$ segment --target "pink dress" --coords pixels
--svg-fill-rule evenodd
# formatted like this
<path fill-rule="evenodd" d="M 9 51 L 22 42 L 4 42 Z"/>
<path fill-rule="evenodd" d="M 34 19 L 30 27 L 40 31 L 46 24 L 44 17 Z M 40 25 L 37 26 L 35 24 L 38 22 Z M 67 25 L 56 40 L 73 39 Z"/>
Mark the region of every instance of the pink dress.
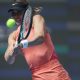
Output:
<path fill-rule="evenodd" d="M 45 39 L 44 43 L 43 43 L 39 45 L 34 46 L 26 48 L 22 48 L 21 51 L 22 49 L 22 53 L 25 59 L 29 66 L 31 71 L 32 71 L 32 80 L 71 80 L 67 72 L 63 67 L 58 60 L 58 56 L 57 58 L 54 47 L 49 34 L 50 33 L 46 33 L 45 35 Z M 34 30 L 32 27 L 30 34 L 27 39 L 29 40 L 27 41 L 29 41 L 34 39 Z"/>

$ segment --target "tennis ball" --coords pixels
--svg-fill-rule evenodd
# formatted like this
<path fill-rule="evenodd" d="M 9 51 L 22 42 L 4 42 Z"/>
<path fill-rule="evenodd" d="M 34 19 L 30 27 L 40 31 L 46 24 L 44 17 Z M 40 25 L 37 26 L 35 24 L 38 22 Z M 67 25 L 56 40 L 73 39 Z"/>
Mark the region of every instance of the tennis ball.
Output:
<path fill-rule="evenodd" d="M 11 18 L 7 20 L 6 25 L 8 28 L 13 28 L 15 26 L 16 22 L 14 19 Z"/>

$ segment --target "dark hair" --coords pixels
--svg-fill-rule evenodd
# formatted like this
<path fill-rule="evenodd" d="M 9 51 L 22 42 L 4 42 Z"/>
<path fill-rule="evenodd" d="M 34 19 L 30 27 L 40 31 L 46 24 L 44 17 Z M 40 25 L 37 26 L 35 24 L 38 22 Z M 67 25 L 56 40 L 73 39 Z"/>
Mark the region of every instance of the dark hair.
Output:
<path fill-rule="evenodd" d="M 41 12 L 43 8 L 41 7 L 35 7 L 33 8 L 34 14 L 34 15 L 41 14 Z"/>

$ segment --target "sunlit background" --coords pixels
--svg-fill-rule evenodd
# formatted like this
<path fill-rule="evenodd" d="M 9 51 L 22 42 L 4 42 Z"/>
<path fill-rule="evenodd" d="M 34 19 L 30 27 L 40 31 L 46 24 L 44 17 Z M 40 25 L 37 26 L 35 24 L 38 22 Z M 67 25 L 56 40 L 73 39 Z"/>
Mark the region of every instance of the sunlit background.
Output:
<path fill-rule="evenodd" d="M 36 7 L 34 6 L 39 6 L 43 7 L 43 9 L 41 15 L 43 15 L 45 19 L 47 26 L 48 29 L 51 34 L 53 43 L 55 46 L 56 52 L 59 57 L 60 62 L 62 63 L 65 68 L 69 73 L 72 79 L 73 80 L 80 80 L 80 0 L 30 0 L 30 2 L 31 6 Z M 7 47 L 7 41 L 9 34 L 17 27 L 10 29 L 6 27 L 6 21 L 10 16 L 11 15 L 7 12 L 12 2 L 12 0 L 0 0 L 0 80 L 31 80 L 31 73 L 23 57 L 24 56 L 19 55 L 16 59 L 16 62 L 12 65 L 7 64 L 4 59 L 3 56 L 5 51 Z"/>

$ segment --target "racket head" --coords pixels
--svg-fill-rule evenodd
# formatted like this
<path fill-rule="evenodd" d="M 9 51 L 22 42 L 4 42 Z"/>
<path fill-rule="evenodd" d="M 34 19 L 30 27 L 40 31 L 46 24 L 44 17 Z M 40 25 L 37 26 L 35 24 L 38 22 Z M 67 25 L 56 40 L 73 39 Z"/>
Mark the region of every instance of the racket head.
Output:
<path fill-rule="evenodd" d="M 26 39 L 29 35 L 32 25 L 32 8 L 29 4 L 28 7 L 26 11 L 25 11 L 23 15 L 22 22 L 19 35 L 18 40 L 18 42 L 19 44 L 22 39 Z"/>

